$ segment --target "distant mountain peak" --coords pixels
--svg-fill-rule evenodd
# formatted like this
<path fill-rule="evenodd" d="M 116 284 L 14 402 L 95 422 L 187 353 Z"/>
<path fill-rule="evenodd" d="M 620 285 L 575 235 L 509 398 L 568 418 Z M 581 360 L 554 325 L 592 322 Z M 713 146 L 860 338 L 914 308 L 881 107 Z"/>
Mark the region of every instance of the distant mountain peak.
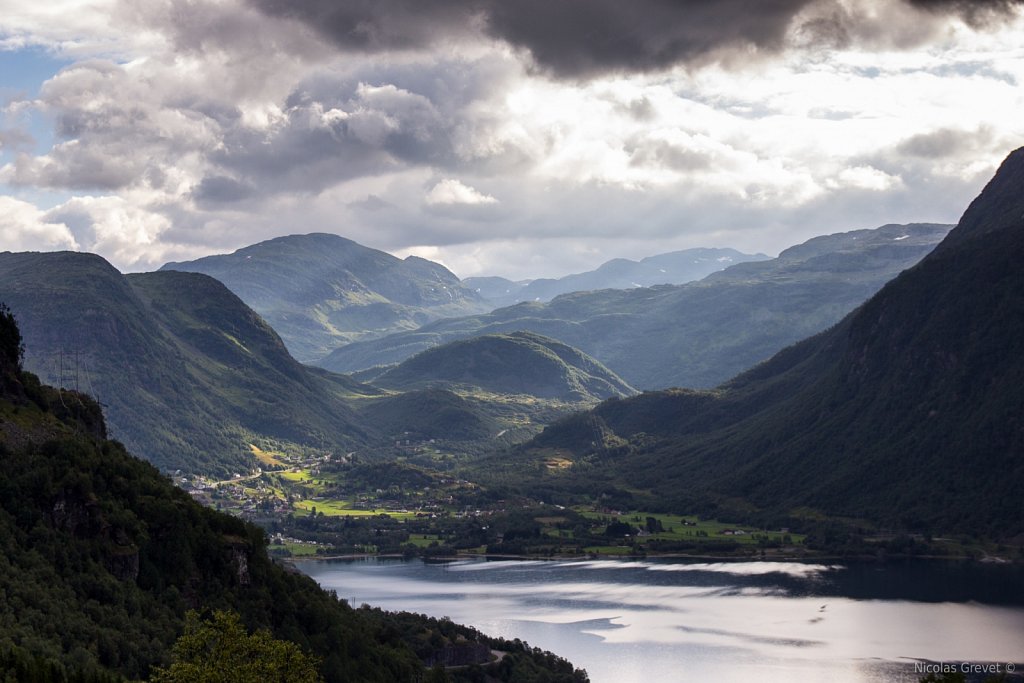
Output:
<path fill-rule="evenodd" d="M 218 279 L 267 320 L 281 336 L 291 353 L 301 361 L 315 360 L 346 343 L 361 339 L 371 339 L 396 331 L 410 329 L 442 317 L 480 313 L 489 309 L 478 294 L 461 284 L 460 280 L 443 265 L 413 255 L 404 259 L 331 233 L 311 233 L 276 237 L 226 254 L 212 255 L 189 262 L 168 263 L 160 270 L 179 270 L 204 273 Z"/>
<path fill-rule="evenodd" d="M 734 252 L 722 249 L 688 250 L 647 258 L 649 270 L 672 269 L 672 260 L 712 259 L 707 265 L 711 273 L 699 281 L 681 285 L 656 285 L 639 288 L 562 293 L 547 302 L 522 302 L 487 313 L 432 322 L 412 330 L 343 346 L 317 363 L 330 370 L 346 373 L 400 362 L 419 351 L 461 338 L 527 329 L 564 342 L 598 359 L 632 386 L 647 389 L 673 386 L 712 387 L 804 337 L 831 326 L 901 271 L 915 264 L 949 232 L 950 225 L 908 224 L 817 237 L 789 249 L 775 259 L 729 263 L 716 262 L 720 258 L 737 258 Z M 465 279 L 496 298 L 523 288 L 517 283 L 498 278 Z M 605 270 L 614 270 L 617 263 L 631 263 L 615 260 Z"/>
<path fill-rule="evenodd" d="M 682 284 L 700 279 L 736 263 L 769 259 L 763 254 L 749 255 L 730 248 L 690 248 L 646 257 L 637 261 L 624 258 L 613 258 L 590 271 L 572 274 L 557 278 L 542 278 L 520 282 L 512 282 L 503 278 L 485 277 L 466 278 L 465 284 L 478 290 L 496 306 L 510 305 L 523 301 L 550 301 L 564 294 L 580 291 L 592 291 L 604 289 L 627 289 L 668 284 Z"/>

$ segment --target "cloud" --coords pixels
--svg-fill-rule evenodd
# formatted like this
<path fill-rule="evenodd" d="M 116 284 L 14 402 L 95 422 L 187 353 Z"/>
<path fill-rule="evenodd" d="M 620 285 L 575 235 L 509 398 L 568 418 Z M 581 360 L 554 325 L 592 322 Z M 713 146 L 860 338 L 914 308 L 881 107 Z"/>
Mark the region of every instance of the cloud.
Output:
<path fill-rule="evenodd" d="M 111 191 L 137 186 L 161 185 L 172 181 L 169 166 L 184 172 L 189 165 L 187 155 L 206 151 L 217 144 L 217 124 L 212 118 L 201 113 L 170 105 L 168 100 L 180 95 L 180 83 L 170 79 L 156 83 L 150 79 L 168 75 L 157 65 L 143 67 L 117 64 L 108 60 L 86 60 L 64 69 L 43 84 L 34 106 L 54 117 L 57 142 L 45 155 L 21 154 L 0 171 L 5 181 L 22 186 Z"/>
<path fill-rule="evenodd" d="M 252 0 L 252 5 L 273 16 L 299 20 L 317 28 L 340 46 L 361 51 L 377 52 L 423 48 L 434 43 L 442 35 L 449 36 L 471 33 L 484 4 L 469 0 L 435 0 L 427 7 L 415 0 L 349 0 L 345 2 L 320 1 L 293 2 L 289 0 Z"/>
<path fill-rule="evenodd" d="M 123 26 L 115 9 L 119 0 L 49 0 L 45 2 L 6 2 L 0 15 L 0 49 L 15 49 L 26 46 L 44 46 L 71 55 L 79 55 L 110 50 L 123 41 Z"/>
<path fill-rule="evenodd" d="M 990 145 L 993 140 L 993 134 L 991 128 L 987 126 L 983 126 L 974 131 L 970 131 L 953 128 L 944 128 L 914 135 L 904 140 L 896 146 L 896 151 L 903 155 L 925 159 L 938 160 L 976 150 L 980 147 Z"/>
<path fill-rule="evenodd" d="M 378 196 L 374 194 L 368 194 L 364 199 L 348 202 L 347 206 L 357 209 L 370 212 L 375 212 L 393 208 L 393 204 L 382 199 Z"/>
<path fill-rule="evenodd" d="M 0 129 L 0 152 L 11 150 L 16 150 L 30 147 L 35 144 L 35 140 L 31 134 L 26 131 L 15 128 L 9 129 Z"/>
<path fill-rule="evenodd" d="M 42 214 L 44 225 L 64 225 L 80 248 L 99 250 L 123 269 L 144 268 L 305 230 L 335 231 L 376 248 L 429 250 L 468 268 L 513 269 L 519 278 L 584 270 L 614 256 L 640 257 L 676 247 L 718 245 L 772 252 L 812 234 L 903 220 L 952 220 L 1018 135 L 1024 68 L 1019 57 L 1021 29 L 994 30 L 1019 3 L 995 3 L 981 13 L 962 3 L 913 3 L 908 0 L 777 0 L 769 3 L 582 0 L 499 2 L 495 0 L 322 0 L 96 0 L 98 19 L 68 0 L 57 0 L 67 15 L 23 4 L 0 18 L 0 40 L 44 44 L 67 64 L 18 109 L 53 122 L 53 139 L 38 133 L 42 153 L 11 138 L 4 143 L 0 180 L 27 197 L 36 188 L 61 205 Z"/>
<path fill-rule="evenodd" d="M 537 68 L 563 78 L 587 78 L 602 74 L 651 72 L 685 64 L 701 64 L 724 57 L 747 59 L 765 54 L 776 54 L 791 44 L 792 33 L 801 33 L 803 42 L 845 44 L 856 37 L 891 35 L 905 45 L 915 42 L 907 37 L 933 35 L 934 29 L 925 26 L 927 15 L 941 20 L 954 16 L 980 29 L 1005 21 L 1022 5 L 1018 0 L 892 0 L 868 3 L 854 0 L 781 0 L 753 3 L 743 0 L 689 1 L 637 0 L 628 3 L 617 0 L 438 0 L 426 6 L 415 0 L 363 0 L 339 3 L 332 0 L 250 0 L 252 5 L 273 16 L 305 22 L 344 51 L 373 53 L 397 50 L 416 50 L 491 37 L 528 52 Z M 915 12 L 899 12 L 901 3 Z M 894 16 L 901 26 L 892 26 Z M 879 3 L 890 12 L 879 11 Z"/>
<path fill-rule="evenodd" d="M 843 169 L 835 177 L 827 180 L 826 185 L 831 189 L 848 188 L 854 188 L 879 192 L 891 189 L 901 184 L 900 178 L 888 174 L 876 168 L 861 165 Z"/>
<path fill-rule="evenodd" d="M 20 251 L 45 249 L 49 250 L 60 249 L 77 250 L 79 246 L 67 225 L 62 222 L 53 220 L 33 205 L 7 196 L 0 196 L 0 250 Z"/>
<path fill-rule="evenodd" d="M 933 13 L 944 14 L 952 14 L 960 17 L 971 26 L 983 28 L 1002 22 L 1021 7 L 1021 0 L 907 0 L 913 6 Z"/>
<path fill-rule="evenodd" d="M 252 197 L 255 193 L 255 188 L 248 184 L 225 176 L 216 175 L 204 177 L 192 192 L 192 197 L 201 205 L 209 206 L 224 203 L 238 202 Z"/>
<path fill-rule="evenodd" d="M 148 210 L 137 203 L 118 196 L 83 196 L 74 198 L 46 212 L 45 221 L 65 225 L 75 236 L 75 240 L 86 251 L 101 253 L 116 264 L 146 265 L 154 267 L 162 263 L 166 253 L 172 245 L 162 244 L 159 237 L 170 228 L 170 222 L 165 216 Z"/>
<path fill-rule="evenodd" d="M 499 201 L 492 196 L 484 194 L 472 187 L 466 185 L 455 179 L 443 179 L 433 186 L 431 190 L 425 195 L 425 202 L 429 205 L 472 205 L 495 204 Z"/>

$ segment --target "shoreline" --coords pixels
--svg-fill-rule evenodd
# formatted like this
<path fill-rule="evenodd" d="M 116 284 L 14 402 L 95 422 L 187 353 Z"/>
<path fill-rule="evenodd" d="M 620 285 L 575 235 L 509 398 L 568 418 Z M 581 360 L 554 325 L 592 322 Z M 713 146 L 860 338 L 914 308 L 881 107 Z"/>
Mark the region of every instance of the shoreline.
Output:
<path fill-rule="evenodd" d="M 417 559 L 426 562 L 450 562 L 469 559 L 523 561 L 570 561 L 667 559 L 672 560 L 692 560 L 726 562 L 872 562 L 883 563 L 891 561 L 913 560 L 969 562 L 979 564 L 1022 565 L 1024 561 L 992 556 L 977 558 L 961 555 L 917 555 L 893 554 L 882 557 L 875 555 L 844 556 L 838 555 L 788 555 L 768 557 L 727 555 L 701 555 L 672 553 L 629 555 L 599 555 L 595 554 L 538 556 L 534 555 L 468 553 L 428 557 L 398 553 L 351 553 L 347 554 L 278 557 L 274 559 L 291 564 L 301 561 L 336 561 L 370 559 L 395 559 L 408 560 Z"/>

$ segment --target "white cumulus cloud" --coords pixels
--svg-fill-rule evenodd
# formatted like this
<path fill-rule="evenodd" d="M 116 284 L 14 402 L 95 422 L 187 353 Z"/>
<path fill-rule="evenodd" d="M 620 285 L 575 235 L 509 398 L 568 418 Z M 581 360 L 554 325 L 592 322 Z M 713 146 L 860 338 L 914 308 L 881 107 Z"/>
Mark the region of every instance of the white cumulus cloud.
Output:
<path fill-rule="evenodd" d="M 67 225 L 62 222 L 51 220 L 33 204 L 10 197 L 0 195 L 0 250 L 19 251 L 44 249 L 49 250 L 56 250 L 60 249 L 77 250 L 79 246 Z"/>
<path fill-rule="evenodd" d="M 482 193 L 476 189 L 463 183 L 456 179 L 442 179 L 426 194 L 425 201 L 428 205 L 478 205 L 495 204 L 499 201 L 492 196 Z"/>

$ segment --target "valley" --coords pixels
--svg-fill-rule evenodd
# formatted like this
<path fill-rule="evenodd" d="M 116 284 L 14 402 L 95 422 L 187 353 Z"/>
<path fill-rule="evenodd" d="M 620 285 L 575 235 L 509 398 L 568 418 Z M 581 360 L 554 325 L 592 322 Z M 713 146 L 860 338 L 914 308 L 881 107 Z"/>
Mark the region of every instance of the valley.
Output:
<path fill-rule="evenodd" d="M 350 456 L 338 461 L 322 455 L 306 461 L 279 453 L 263 455 L 274 462 L 253 474 L 219 482 L 205 477 L 175 477 L 175 483 L 203 505 L 246 519 L 268 530 L 271 554 L 280 558 L 379 556 L 438 558 L 475 557 L 566 558 L 635 557 L 680 557 L 732 559 L 809 560 L 831 557 L 906 558 L 910 557 L 1016 559 L 1019 551 L 994 541 L 961 534 L 937 536 L 882 527 L 866 519 L 830 518 L 808 508 L 785 519 L 794 528 L 752 524 L 753 515 L 726 522 L 704 514 L 685 514 L 615 507 L 606 496 L 576 496 L 577 503 L 569 505 L 545 503 L 536 498 L 474 483 L 462 476 L 473 476 L 433 447 L 425 445 L 385 463 L 362 463 Z"/>
<path fill-rule="evenodd" d="M 900 522 L 797 506 L 788 511 L 748 499 L 688 495 L 686 485 L 671 493 L 618 466 L 620 459 L 650 470 L 666 484 L 675 481 L 678 464 L 646 464 L 663 436 L 664 420 L 682 409 L 679 431 L 709 405 L 729 406 L 729 385 L 710 393 L 676 390 L 640 394 L 600 361 L 561 341 L 532 331 L 490 332 L 433 346 L 399 363 L 372 367 L 346 377 L 294 362 L 273 330 L 240 300 L 208 276 L 170 270 L 124 277 L 99 260 L 66 255 L 7 255 L 6 294 L 28 316 L 26 365 L 53 377 L 52 357 L 75 358 L 74 378 L 110 404 L 112 433 L 131 440 L 142 453 L 165 453 L 155 458 L 197 501 L 258 523 L 280 540 L 275 555 L 374 554 L 431 555 L 482 553 L 526 556 L 656 554 L 799 557 L 832 553 L 965 556 L 1007 553 L 989 540 L 962 534 L 940 540 Z M 825 236 L 791 248 L 774 260 L 754 260 L 714 271 L 705 282 L 682 286 L 582 293 L 555 300 L 620 297 L 622 310 L 643 316 L 668 310 L 652 300 L 682 295 L 714 304 L 726 319 L 780 286 L 818 287 L 831 281 L 870 283 L 927 252 L 948 226 L 910 225 Z M 152 399 L 165 400 L 150 380 L 111 385 L 114 363 L 138 374 L 175 366 L 177 395 L 199 402 L 211 394 L 226 398 L 202 413 L 237 406 L 231 419 L 213 418 L 220 430 L 236 421 L 231 433 L 222 432 L 236 454 L 211 468 L 162 449 L 160 434 L 134 418 L 160 419 L 144 408 Z M 55 296 L 75 302 L 71 310 L 118 311 L 122 321 L 158 320 L 136 351 L 118 337 L 102 338 L 95 321 L 81 327 L 70 314 L 62 316 Z M 31 279 L 54 259 L 63 260 L 67 289 L 46 289 Z M 313 234 L 311 244 L 341 245 L 345 253 L 372 254 L 356 244 Z M 643 407 L 638 424 L 622 429 L 615 417 L 635 404 Z M 77 287 L 86 273 L 106 277 L 108 289 Z M 190 424 L 177 437 L 195 445 L 198 432 Z M 283 247 L 309 249 L 303 237 L 283 240 Z M 271 260 L 273 245 L 258 245 L 252 253 Z M 241 250 L 233 268 L 247 268 L 248 252 Z M 627 317 L 616 322 L 617 330 L 633 329 L 635 321 Z M 730 412 L 716 409 L 718 423 L 727 424 Z M 707 316 L 683 314 L 678 321 L 703 320 Z"/>
<path fill-rule="evenodd" d="M 77 463 L 44 486 L 70 501 L 93 500 L 111 475 L 73 473 L 136 468 L 137 485 L 119 485 L 102 512 L 54 513 L 53 539 L 88 528 L 79 552 L 98 542 L 103 559 L 93 573 L 129 579 L 129 591 L 159 588 L 163 573 L 184 571 L 150 539 L 176 518 L 134 498 L 133 490 L 152 490 L 156 500 L 177 496 L 174 508 L 223 528 L 219 558 L 202 571 L 237 573 L 238 587 L 225 604 L 257 614 L 248 588 L 255 570 L 266 594 L 274 594 L 282 568 L 313 559 L 385 557 L 442 561 L 492 558 L 603 561 L 634 558 L 768 563 L 944 558 L 1005 564 L 1024 561 L 1021 514 L 1007 507 L 1022 474 L 1012 416 L 1019 405 L 1019 358 L 1005 339 L 1017 339 L 1020 301 L 1015 267 L 1023 234 L 1017 224 L 1024 152 L 1016 152 L 933 252 L 929 241 L 947 233 L 944 226 L 899 226 L 810 240 L 780 261 L 750 261 L 711 274 L 703 284 L 564 295 L 551 303 L 616 296 L 626 308 L 664 295 L 709 296 L 724 317 L 759 298 L 717 298 L 719 279 L 733 292 L 814 280 L 827 271 L 868 283 L 909 255 L 925 256 L 886 285 L 836 323 L 711 389 L 667 389 L 639 392 L 605 363 L 562 340 L 530 330 L 494 330 L 434 345 L 403 359 L 346 376 L 296 362 L 272 327 L 226 287 L 207 275 L 174 271 L 123 275 L 97 256 L 73 254 L 0 254 L 0 295 L 14 307 L 3 320 L 26 319 L 24 330 L 8 324 L 0 452 L 48 468 L 51 457 Z M 329 619 L 408 634 L 362 647 L 395 649 L 390 666 L 413 672 L 454 647 L 479 650 L 472 660 L 511 681 L 522 671 L 553 671 L 563 683 L 586 681 L 586 674 L 552 654 L 414 616 L 365 610 L 349 615 L 344 606 Z M 75 659 L 50 642 L 45 657 L 70 671 L 147 671 L 166 659 L 166 644 L 123 660 L 107 653 Z M 167 474 L 131 460 L 120 443 L 107 441 L 101 407 L 110 412 L 110 434 L 128 439 Z M 181 618 L 180 593 L 149 593 L 143 598 L 163 610 L 169 623 Z M 7 515 L 0 532 L 17 539 L 22 517 Z M 56 356 L 58 388 L 48 387 L 24 368 L 52 375 Z M 929 418 L 959 409 L 961 418 L 933 426 Z M 334 681 L 347 664 L 336 658 L 324 666 Z M 11 485 L 28 492 L 41 481 L 29 477 Z M 306 625 L 281 632 L 303 640 Z M 86 597 L 69 574 L 74 601 Z M 108 627 L 98 616 L 82 632 Z M 32 493 L 46 509 L 54 495 Z M 35 440 L 41 432 L 52 434 L 39 451 Z"/>
<path fill-rule="evenodd" d="M 656 555 L 781 558 L 806 558 L 822 554 L 804 546 L 805 536 L 785 529 L 761 529 L 692 516 L 618 510 L 587 505 L 569 507 L 548 505 L 529 499 L 494 499 L 468 480 L 399 465 L 303 469 L 297 466 L 222 482 L 183 478 L 177 482 L 200 503 L 257 523 L 269 531 L 271 554 L 284 557 L 390 556 L 417 557 L 499 556 L 506 557 L 604 557 Z"/>
<path fill-rule="evenodd" d="M 0 683 L 1024 683 L 1024 92 L 1024 0 L 868 0 L 567 2 L 280 0 L 5 0 L 0 16 Z"/>

